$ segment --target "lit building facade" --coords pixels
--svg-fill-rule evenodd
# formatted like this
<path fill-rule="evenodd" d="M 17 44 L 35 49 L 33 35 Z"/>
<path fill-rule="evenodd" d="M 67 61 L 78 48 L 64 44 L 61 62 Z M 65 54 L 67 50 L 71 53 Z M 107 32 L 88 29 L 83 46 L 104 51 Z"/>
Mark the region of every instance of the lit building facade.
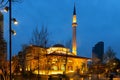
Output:
<path fill-rule="evenodd" d="M 34 74 L 49 74 L 47 75 L 52 74 L 63 74 L 64 72 L 69 73 L 77 71 L 75 70 L 80 70 L 81 74 L 82 73 L 87 71 L 87 62 L 89 58 L 77 56 L 71 53 L 67 47 L 66 49 L 63 45 L 59 44 L 57 44 L 49 48 L 45 48 L 38 46 L 33 45 L 29 46 L 26 47 L 21 54 L 25 55 L 24 56 L 23 60 L 25 60 L 22 63 L 23 67 L 21 67 L 23 70 L 28 71 L 33 71 Z"/>

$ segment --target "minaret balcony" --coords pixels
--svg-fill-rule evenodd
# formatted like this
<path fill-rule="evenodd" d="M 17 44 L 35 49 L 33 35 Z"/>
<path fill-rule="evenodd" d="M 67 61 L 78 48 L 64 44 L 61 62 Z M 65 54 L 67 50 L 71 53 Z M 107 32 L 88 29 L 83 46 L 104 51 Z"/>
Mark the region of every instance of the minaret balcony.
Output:
<path fill-rule="evenodd" d="M 72 27 L 76 27 L 77 25 L 77 23 L 72 23 Z"/>

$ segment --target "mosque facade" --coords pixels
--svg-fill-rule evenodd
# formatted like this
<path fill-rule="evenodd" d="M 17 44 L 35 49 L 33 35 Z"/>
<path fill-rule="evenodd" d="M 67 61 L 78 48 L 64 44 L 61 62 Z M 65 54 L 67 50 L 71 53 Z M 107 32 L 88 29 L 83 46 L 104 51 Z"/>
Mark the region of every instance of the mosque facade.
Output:
<path fill-rule="evenodd" d="M 79 73 L 83 73 L 87 72 L 87 65 L 88 61 L 90 58 L 78 56 L 77 53 L 77 49 L 76 36 L 77 22 L 76 13 L 76 9 L 74 5 L 73 17 L 72 26 L 73 33 L 72 38 L 72 52 L 70 52 L 70 49 L 65 47 L 63 46 L 65 45 L 57 44 L 53 45 L 52 47 L 46 48 L 40 46 L 32 45 L 26 46 L 23 51 L 18 54 L 21 66 L 19 67 L 24 71 L 31 71 L 35 74 L 45 74 L 43 75 L 48 74 L 48 75 L 53 74 L 58 74 L 71 73 L 79 71 Z"/>

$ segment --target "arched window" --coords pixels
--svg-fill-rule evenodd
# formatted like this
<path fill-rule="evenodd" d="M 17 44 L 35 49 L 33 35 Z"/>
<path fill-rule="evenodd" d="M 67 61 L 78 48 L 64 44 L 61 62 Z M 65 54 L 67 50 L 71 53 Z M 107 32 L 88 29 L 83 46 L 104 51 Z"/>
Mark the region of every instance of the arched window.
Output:
<path fill-rule="evenodd" d="M 53 71 L 54 70 L 58 70 L 58 68 L 55 64 L 54 66 L 52 66 Z"/>

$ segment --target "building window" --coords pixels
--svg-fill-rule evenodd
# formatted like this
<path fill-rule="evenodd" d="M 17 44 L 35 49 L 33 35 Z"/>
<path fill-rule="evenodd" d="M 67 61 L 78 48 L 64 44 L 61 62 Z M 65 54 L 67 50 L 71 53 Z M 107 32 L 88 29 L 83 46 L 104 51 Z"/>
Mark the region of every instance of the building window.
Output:
<path fill-rule="evenodd" d="M 64 71 L 65 71 L 65 66 L 63 65 L 61 65 L 61 70 Z"/>
<path fill-rule="evenodd" d="M 54 70 L 58 70 L 58 67 L 57 66 L 53 66 L 52 69 Z"/>
<path fill-rule="evenodd" d="M 68 70 L 70 71 L 73 71 L 73 66 L 68 66 Z"/>

